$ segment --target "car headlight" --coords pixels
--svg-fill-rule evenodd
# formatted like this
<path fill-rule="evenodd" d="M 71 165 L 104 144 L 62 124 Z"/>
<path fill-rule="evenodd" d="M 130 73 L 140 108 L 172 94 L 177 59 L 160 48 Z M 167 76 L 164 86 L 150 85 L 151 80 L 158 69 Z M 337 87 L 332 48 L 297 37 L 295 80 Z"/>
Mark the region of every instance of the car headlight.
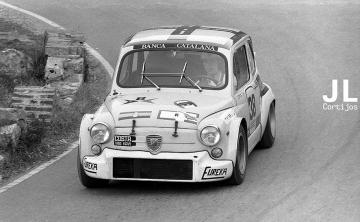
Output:
<path fill-rule="evenodd" d="M 219 143 L 221 136 L 219 128 L 218 128 L 215 126 L 205 126 L 201 131 L 200 136 L 202 141 L 204 145 L 209 146 L 214 146 Z"/>
<path fill-rule="evenodd" d="M 92 138 L 94 142 L 94 143 L 98 144 L 99 143 L 107 143 L 110 138 L 110 129 L 105 124 L 101 123 L 97 123 L 92 127 L 90 131 L 90 135 Z"/>

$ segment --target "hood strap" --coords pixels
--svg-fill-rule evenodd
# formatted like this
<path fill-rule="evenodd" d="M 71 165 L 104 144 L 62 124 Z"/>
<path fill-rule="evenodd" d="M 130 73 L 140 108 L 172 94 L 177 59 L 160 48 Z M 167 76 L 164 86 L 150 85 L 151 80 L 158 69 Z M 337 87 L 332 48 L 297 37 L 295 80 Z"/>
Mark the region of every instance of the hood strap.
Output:
<path fill-rule="evenodd" d="M 175 130 L 173 134 L 171 135 L 174 137 L 178 137 L 178 131 L 177 133 L 178 127 L 178 122 L 176 119 L 175 124 Z"/>
<path fill-rule="evenodd" d="M 135 136 L 136 135 L 135 131 L 136 121 L 134 118 L 132 121 L 132 129 L 130 135 L 131 136 Z"/>

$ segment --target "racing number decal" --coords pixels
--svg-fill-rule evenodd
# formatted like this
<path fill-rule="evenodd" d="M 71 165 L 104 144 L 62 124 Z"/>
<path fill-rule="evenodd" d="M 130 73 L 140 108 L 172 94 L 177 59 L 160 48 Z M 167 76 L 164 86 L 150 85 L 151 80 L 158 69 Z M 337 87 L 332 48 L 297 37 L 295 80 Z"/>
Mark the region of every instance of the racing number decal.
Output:
<path fill-rule="evenodd" d="M 250 97 L 248 97 L 249 110 L 250 114 L 250 120 L 252 120 L 256 115 L 256 108 L 255 97 L 253 93 Z"/>

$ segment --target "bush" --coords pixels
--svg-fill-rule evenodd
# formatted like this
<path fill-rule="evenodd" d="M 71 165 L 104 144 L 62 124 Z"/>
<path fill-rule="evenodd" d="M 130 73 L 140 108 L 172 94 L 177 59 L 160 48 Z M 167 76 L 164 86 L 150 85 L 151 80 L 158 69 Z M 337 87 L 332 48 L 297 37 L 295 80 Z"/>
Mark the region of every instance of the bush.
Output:
<path fill-rule="evenodd" d="M 74 100 L 71 105 L 65 108 L 57 105 L 54 106 L 54 116 L 50 125 L 50 128 L 53 134 L 57 135 L 58 134 L 63 134 L 67 132 L 73 131 L 79 128 L 80 123 L 84 114 L 87 113 L 95 112 L 103 100 L 103 96 L 98 96 L 102 93 L 96 94 L 94 91 L 93 84 L 89 83 L 84 83 L 75 95 Z"/>
<path fill-rule="evenodd" d="M 45 127 L 43 122 L 38 120 L 33 120 L 28 126 L 27 130 L 23 136 L 24 143 L 25 143 L 27 147 L 31 147 L 32 146 L 37 145 L 41 142 L 41 138 L 45 135 Z"/>

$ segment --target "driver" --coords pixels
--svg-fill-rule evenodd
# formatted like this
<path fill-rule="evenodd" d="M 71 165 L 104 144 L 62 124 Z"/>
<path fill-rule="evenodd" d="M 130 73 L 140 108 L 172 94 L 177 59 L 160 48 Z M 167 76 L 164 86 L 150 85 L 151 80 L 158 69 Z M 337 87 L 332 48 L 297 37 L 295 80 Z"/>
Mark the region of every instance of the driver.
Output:
<path fill-rule="evenodd" d="M 219 59 L 219 56 L 215 54 L 207 53 L 206 53 L 204 57 L 202 59 L 204 67 L 206 72 L 202 75 L 197 83 L 199 86 L 204 87 L 217 87 L 223 85 L 224 83 L 225 69 L 224 71 L 225 66 L 221 59 Z"/>

